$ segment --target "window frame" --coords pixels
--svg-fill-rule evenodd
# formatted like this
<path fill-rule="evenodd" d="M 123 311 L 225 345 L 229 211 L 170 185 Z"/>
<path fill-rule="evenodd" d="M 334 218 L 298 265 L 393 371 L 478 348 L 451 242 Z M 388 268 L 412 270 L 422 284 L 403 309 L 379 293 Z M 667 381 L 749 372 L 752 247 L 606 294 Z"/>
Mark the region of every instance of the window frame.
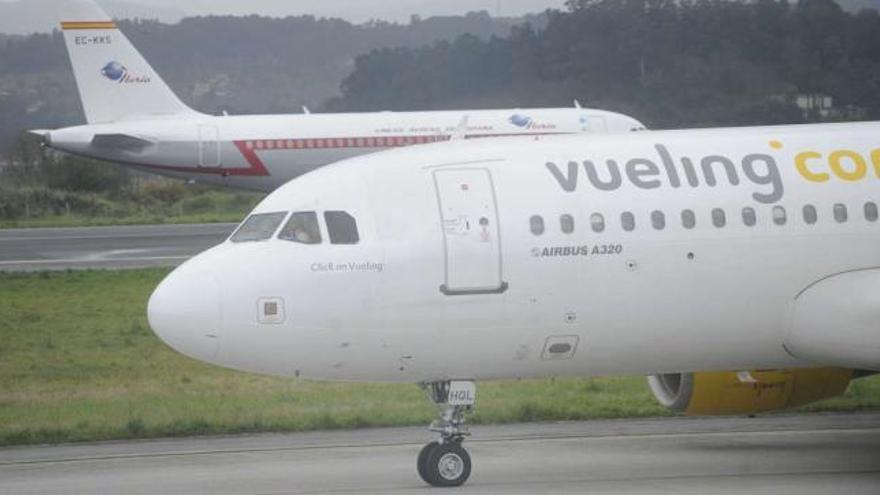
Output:
<path fill-rule="evenodd" d="M 279 240 L 287 242 L 291 242 L 303 245 L 320 245 L 324 243 L 324 234 L 322 231 L 320 218 L 317 211 L 293 211 L 278 231 L 276 237 Z M 293 238 L 282 237 L 284 231 L 297 215 L 312 215 L 317 229 L 317 240 L 315 241 L 307 242 Z"/>
<path fill-rule="evenodd" d="M 361 241 L 360 228 L 358 224 L 357 219 L 353 214 L 345 210 L 324 210 L 322 215 L 327 233 L 328 240 L 330 245 L 358 245 Z M 354 229 L 354 241 L 338 241 L 334 239 L 334 233 L 331 227 L 331 220 L 328 215 L 338 215 L 342 214 L 353 222 L 347 226 L 353 225 Z"/>
<path fill-rule="evenodd" d="M 277 211 L 273 212 L 252 213 L 246 217 L 229 237 L 228 241 L 235 244 L 241 244 L 253 242 L 265 242 L 273 239 L 279 231 L 279 229 L 285 225 L 290 213 L 289 211 Z M 236 238 L 252 219 L 259 217 L 267 217 L 269 216 L 280 216 L 278 223 L 268 235 L 257 238 L 238 240 Z"/>
<path fill-rule="evenodd" d="M 758 222 L 758 218 L 756 209 L 749 206 L 747 206 L 742 209 L 741 214 L 743 225 L 747 227 L 752 228 L 756 226 Z"/>
<path fill-rule="evenodd" d="M 681 219 L 682 227 L 688 230 L 692 230 L 696 228 L 697 224 L 696 212 L 691 209 L 683 209 L 681 212 Z"/>
<path fill-rule="evenodd" d="M 849 220 L 849 214 L 848 207 L 843 203 L 835 203 L 833 206 L 833 216 L 837 224 L 846 224 Z"/>
<path fill-rule="evenodd" d="M 819 217 L 818 210 L 815 205 L 811 204 L 805 204 L 802 208 L 802 214 L 805 224 L 810 225 L 815 225 L 819 222 Z"/>
<path fill-rule="evenodd" d="M 559 216 L 560 228 L 563 233 L 567 235 L 573 234 L 576 228 L 574 216 L 566 213 Z"/>
<path fill-rule="evenodd" d="M 650 215 L 652 228 L 656 231 L 664 231 L 667 225 L 666 216 L 664 212 L 660 210 L 653 210 Z"/>
<path fill-rule="evenodd" d="M 864 205 L 863 210 L 865 218 L 868 222 L 872 223 L 876 223 L 880 217 L 880 208 L 876 202 L 872 201 L 867 201 Z"/>
<path fill-rule="evenodd" d="M 604 214 L 597 212 L 595 212 L 590 215 L 590 227 L 592 232 L 598 234 L 605 232 L 607 225 Z"/>
<path fill-rule="evenodd" d="M 535 214 L 529 217 L 529 230 L 533 236 L 538 237 L 543 236 L 546 232 L 546 224 L 543 215 Z"/>
<path fill-rule="evenodd" d="M 637 223 L 634 212 L 629 211 L 623 211 L 620 216 L 620 220 L 622 229 L 626 232 L 634 232 L 637 228 Z"/>
<path fill-rule="evenodd" d="M 788 213 L 785 207 L 780 205 L 773 206 L 771 214 L 773 223 L 778 226 L 785 226 L 788 222 Z"/>
<path fill-rule="evenodd" d="M 721 229 L 726 228 L 727 224 L 727 216 L 726 211 L 722 208 L 713 208 L 711 212 L 712 223 L 717 229 Z"/>

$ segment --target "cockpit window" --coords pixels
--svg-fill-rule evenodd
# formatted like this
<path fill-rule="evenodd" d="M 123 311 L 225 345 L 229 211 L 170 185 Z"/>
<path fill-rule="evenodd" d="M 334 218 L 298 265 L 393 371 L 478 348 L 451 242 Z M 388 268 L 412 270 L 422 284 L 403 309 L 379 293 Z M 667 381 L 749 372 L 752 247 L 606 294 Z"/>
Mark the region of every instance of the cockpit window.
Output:
<path fill-rule="evenodd" d="M 294 212 L 287 223 L 280 232 L 278 238 L 282 240 L 290 241 L 305 244 L 320 244 L 322 241 L 316 212 Z"/>
<path fill-rule="evenodd" d="M 277 212 L 275 213 L 255 214 L 246 219 L 238 229 L 232 236 L 230 240 L 235 243 L 261 241 L 270 239 L 286 216 L 287 212 Z"/>
<path fill-rule="evenodd" d="M 326 211 L 324 215 L 331 243 L 334 244 L 357 244 L 359 241 L 359 236 L 357 224 L 355 218 L 347 212 L 341 211 Z"/>

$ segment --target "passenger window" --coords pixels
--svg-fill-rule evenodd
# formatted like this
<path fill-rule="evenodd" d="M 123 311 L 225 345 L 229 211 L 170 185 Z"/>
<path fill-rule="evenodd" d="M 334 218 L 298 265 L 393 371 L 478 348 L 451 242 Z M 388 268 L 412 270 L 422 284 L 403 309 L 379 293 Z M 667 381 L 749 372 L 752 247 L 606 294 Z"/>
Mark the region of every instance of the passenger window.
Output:
<path fill-rule="evenodd" d="M 725 227 L 726 223 L 726 215 L 723 209 L 712 209 L 712 215 L 713 225 L 718 228 Z"/>
<path fill-rule="evenodd" d="M 775 206 L 772 210 L 773 222 L 777 225 L 782 226 L 786 224 L 787 220 L 787 213 L 784 207 L 780 206 Z"/>
<path fill-rule="evenodd" d="M 345 211 L 325 211 L 324 216 L 331 244 L 337 244 L 352 245 L 359 243 L 359 236 L 357 223 L 354 217 Z"/>
<path fill-rule="evenodd" d="M 322 240 L 316 212 L 295 212 L 280 232 L 278 236 L 279 239 L 304 244 L 320 244 Z"/>
<path fill-rule="evenodd" d="M 574 232 L 575 226 L 574 219 L 572 215 L 568 214 L 563 214 L 560 218 L 561 229 L 564 234 L 570 234 Z"/>
<path fill-rule="evenodd" d="M 545 230 L 544 221 L 543 216 L 535 215 L 530 218 L 530 230 L 534 235 L 539 236 L 543 234 Z"/>
<path fill-rule="evenodd" d="M 835 220 L 839 223 L 845 223 L 848 219 L 848 214 L 847 207 L 843 204 L 834 204 L 833 211 Z"/>
<path fill-rule="evenodd" d="M 625 212 L 621 214 L 621 223 L 624 230 L 628 232 L 635 230 L 635 218 L 632 212 Z"/>
<path fill-rule="evenodd" d="M 696 225 L 696 217 L 694 211 L 687 209 L 688 210 L 683 210 L 681 215 L 682 221 L 682 225 L 687 229 L 693 229 Z"/>
<path fill-rule="evenodd" d="M 599 233 L 603 232 L 605 229 L 605 221 L 604 216 L 598 213 L 591 214 L 591 227 L 594 232 Z"/>
<path fill-rule="evenodd" d="M 878 219 L 878 205 L 873 202 L 869 202 L 865 204 L 864 209 L 865 218 L 871 222 L 876 222 Z"/>
<path fill-rule="evenodd" d="M 247 218 L 230 238 L 231 242 L 238 243 L 269 240 L 287 215 L 287 212 L 277 212 L 275 213 L 255 214 Z"/>
<path fill-rule="evenodd" d="M 804 220 L 807 224 L 812 225 L 816 224 L 818 220 L 818 216 L 817 209 L 812 205 L 806 205 L 803 209 L 803 214 Z"/>
<path fill-rule="evenodd" d="M 756 212 L 753 208 L 749 207 L 745 207 L 742 212 L 743 222 L 745 226 L 752 227 L 756 225 L 757 221 Z"/>
<path fill-rule="evenodd" d="M 664 213 L 661 211 L 653 211 L 651 215 L 651 220 L 653 228 L 657 230 L 662 230 L 665 228 L 666 222 Z"/>

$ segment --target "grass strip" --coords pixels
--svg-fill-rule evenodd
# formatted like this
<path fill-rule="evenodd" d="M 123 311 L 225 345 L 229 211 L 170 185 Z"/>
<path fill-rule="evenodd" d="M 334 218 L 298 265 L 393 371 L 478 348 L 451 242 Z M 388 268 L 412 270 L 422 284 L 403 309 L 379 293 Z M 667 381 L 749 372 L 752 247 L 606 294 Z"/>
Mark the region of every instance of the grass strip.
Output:
<path fill-rule="evenodd" d="M 426 425 L 434 416 L 434 408 L 414 384 L 339 384 L 267 377 L 226 370 L 191 360 L 166 347 L 149 329 L 144 312 L 149 293 L 168 272 L 167 268 L 129 271 L 77 271 L 29 274 L 0 274 L 0 445 L 7 445 L 178 436 L 409 425 Z M 505 381 L 480 383 L 479 406 L 472 422 L 483 423 L 661 416 L 670 414 L 654 401 L 642 377 L 614 377 L 608 378 Z M 880 376 L 853 382 L 846 395 L 809 406 L 804 411 L 847 411 L 880 408 Z"/>

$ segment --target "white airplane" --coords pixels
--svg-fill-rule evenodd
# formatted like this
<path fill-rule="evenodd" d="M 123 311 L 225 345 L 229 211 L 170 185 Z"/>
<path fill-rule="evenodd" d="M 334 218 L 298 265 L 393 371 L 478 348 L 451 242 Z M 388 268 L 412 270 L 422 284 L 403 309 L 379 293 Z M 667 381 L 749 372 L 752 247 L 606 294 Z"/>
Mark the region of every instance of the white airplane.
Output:
<path fill-rule="evenodd" d="M 88 124 L 64 129 L 31 131 L 42 137 L 44 144 L 60 151 L 118 163 L 158 174 L 203 183 L 268 192 L 312 169 L 343 159 L 389 148 L 448 140 L 454 137 L 469 138 L 576 133 L 611 133 L 645 129 L 642 123 L 622 114 L 581 107 L 548 109 L 478 110 L 392 113 L 212 116 L 199 113 L 184 105 L 115 25 L 92 0 L 65 0 L 59 12 L 65 20 L 61 25 Z"/>
<path fill-rule="evenodd" d="M 297 178 L 268 196 L 226 242 L 186 262 L 165 279 L 150 298 L 148 314 L 151 327 L 170 347 L 193 358 L 237 370 L 321 380 L 408 382 L 422 384 L 440 407 L 440 419 L 431 426 L 441 438 L 425 446 L 418 458 L 418 471 L 427 484 L 458 486 L 470 476 L 470 458 L 461 443 L 467 433 L 463 416 L 475 404 L 477 380 L 566 376 L 646 375 L 660 403 L 687 414 L 752 414 L 791 407 L 843 393 L 851 379 L 880 371 L 880 123 L 647 132 L 603 137 L 559 136 L 462 141 L 399 149 L 343 161 Z"/>

